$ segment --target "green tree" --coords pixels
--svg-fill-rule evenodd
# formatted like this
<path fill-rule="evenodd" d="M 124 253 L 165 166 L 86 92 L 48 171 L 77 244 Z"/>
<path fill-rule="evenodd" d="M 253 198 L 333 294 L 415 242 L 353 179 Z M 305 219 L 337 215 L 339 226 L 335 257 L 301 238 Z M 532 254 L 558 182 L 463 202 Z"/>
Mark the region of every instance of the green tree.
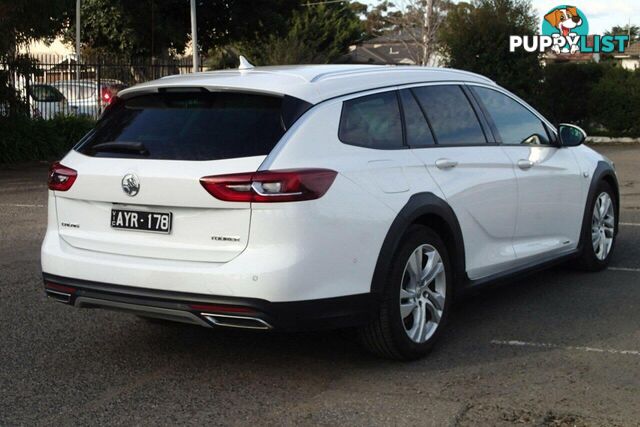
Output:
<path fill-rule="evenodd" d="M 0 0 L 0 31 L 2 35 L 0 39 L 0 55 L 15 54 L 18 45 L 37 39 L 53 39 L 68 21 L 69 15 L 73 10 L 74 0 Z"/>
<path fill-rule="evenodd" d="M 567 122 L 579 125 L 587 129 L 591 128 L 591 105 L 597 103 L 593 98 L 593 87 L 599 82 L 603 75 L 605 66 L 597 63 L 586 63 L 582 64 L 572 63 L 553 63 L 547 65 L 542 72 L 544 76 L 537 99 L 533 104 L 550 120 L 554 123 Z M 562 88 L 562 96 L 558 96 L 558 88 Z M 571 81 L 570 86 L 565 83 Z"/>
<path fill-rule="evenodd" d="M 631 71 L 620 67 L 606 66 L 602 77 L 594 86 L 589 98 L 590 108 L 594 122 L 611 134 L 617 136 L 640 136 L 640 74 L 639 70 Z"/>
<path fill-rule="evenodd" d="M 640 26 L 627 24 L 623 26 L 613 26 L 610 30 L 605 31 L 605 35 L 626 35 L 630 36 L 629 42 L 640 41 Z"/>
<path fill-rule="evenodd" d="M 451 67 L 470 71 L 485 75 L 524 98 L 532 98 L 535 94 L 541 78 L 541 68 L 538 55 L 523 50 L 509 51 L 509 39 L 511 35 L 531 36 L 536 34 L 539 22 L 528 0 L 477 0 L 472 3 L 462 2 L 452 6 L 440 30 L 439 38 L 447 65 Z"/>
<path fill-rule="evenodd" d="M 374 5 L 368 5 L 363 3 L 355 2 L 351 3 L 351 8 L 358 16 L 362 17 L 364 28 L 365 38 L 373 38 L 396 30 L 396 21 L 402 17 L 402 11 L 395 9 L 395 5 L 388 0 L 384 0 Z"/>
<path fill-rule="evenodd" d="M 345 4 L 319 4 L 306 7 L 293 13 L 288 31 L 283 35 L 271 35 L 259 43 L 241 43 L 225 49 L 228 58 L 228 52 L 242 53 L 257 65 L 295 64 L 310 63 L 329 63 L 337 61 L 348 51 L 348 47 L 361 39 L 364 33 L 363 24 L 352 8 Z M 209 64 L 216 68 L 224 64 L 218 64 L 214 63 Z"/>
<path fill-rule="evenodd" d="M 183 53 L 190 39 L 190 25 L 189 2 L 185 0 L 138 0 L 134 2 L 126 0 L 82 0 L 82 38 L 83 46 L 86 50 L 102 54 L 114 54 L 120 56 L 165 56 L 175 53 Z M 223 2 L 216 0 L 198 0 L 197 5 L 198 35 L 199 48 L 205 51 L 210 48 L 234 41 L 246 41 L 282 31 L 290 15 L 299 5 L 298 0 L 230 0 Z M 72 41 L 75 36 L 75 23 L 72 22 L 65 34 L 67 41 Z"/>

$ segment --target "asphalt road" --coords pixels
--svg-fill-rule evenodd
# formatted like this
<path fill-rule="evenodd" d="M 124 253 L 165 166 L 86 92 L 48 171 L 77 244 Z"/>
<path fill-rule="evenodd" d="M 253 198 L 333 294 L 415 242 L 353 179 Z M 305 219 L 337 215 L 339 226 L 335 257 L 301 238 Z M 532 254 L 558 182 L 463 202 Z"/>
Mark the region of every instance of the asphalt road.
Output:
<path fill-rule="evenodd" d="M 197 424 L 246 425 L 514 425 L 640 425 L 640 171 L 640 146 L 622 148 L 598 147 L 617 163 L 622 192 L 621 228 L 611 269 L 597 274 L 587 274 L 559 267 L 459 302 L 442 341 L 427 359 L 409 364 L 378 360 L 361 351 L 350 334 L 330 332 L 288 335 L 209 330 L 191 326 L 151 324 L 131 316 L 103 311 L 75 310 L 44 298 L 40 274 L 39 249 L 46 225 L 46 165 L 2 167 L 0 178 L 0 425 L 112 424 L 117 425 Z"/>

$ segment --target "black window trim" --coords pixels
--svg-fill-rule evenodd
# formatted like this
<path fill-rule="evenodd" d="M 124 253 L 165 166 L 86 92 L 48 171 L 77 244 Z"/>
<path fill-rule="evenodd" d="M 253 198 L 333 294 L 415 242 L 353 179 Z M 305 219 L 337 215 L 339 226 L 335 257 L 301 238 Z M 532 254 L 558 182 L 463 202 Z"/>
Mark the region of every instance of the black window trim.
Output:
<path fill-rule="evenodd" d="M 472 105 L 480 123 L 488 143 L 494 143 L 499 144 L 502 142 L 496 127 L 492 120 L 489 120 L 488 112 L 485 107 L 476 96 L 473 90 L 464 85 L 460 85 L 467 98 Z"/>
<path fill-rule="evenodd" d="M 400 92 L 399 90 L 395 90 L 396 97 L 400 114 L 401 123 L 402 137 L 402 144 L 403 148 L 409 148 L 407 140 L 406 121 L 405 117 L 404 106 L 402 102 Z"/>
<path fill-rule="evenodd" d="M 430 133 L 435 144 L 429 145 L 417 145 L 413 146 L 409 144 L 407 144 L 411 149 L 428 148 L 438 145 L 438 141 L 430 121 L 426 115 L 424 110 L 422 106 L 418 100 L 412 88 L 405 88 L 401 89 L 398 89 L 398 95 L 401 100 L 400 92 L 405 91 L 409 93 L 416 103 L 421 113 L 427 124 Z M 406 134 L 406 127 L 404 130 Z M 404 108 L 403 110 L 403 116 L 404 114 Z"/>

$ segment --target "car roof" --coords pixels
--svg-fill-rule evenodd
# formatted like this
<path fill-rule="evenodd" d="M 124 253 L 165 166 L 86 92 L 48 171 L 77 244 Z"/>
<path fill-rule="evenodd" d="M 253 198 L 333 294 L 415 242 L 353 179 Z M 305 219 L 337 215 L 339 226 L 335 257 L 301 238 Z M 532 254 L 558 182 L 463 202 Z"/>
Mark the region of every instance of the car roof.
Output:
<path fill-rule="evenodd" d="M 97 80 L 89 80 L 86 79 L 82 80 L 60 80 L 50 83 L 55 86 L 94 86 L 98 83 Z M 113 79 L 102 79 L 100 82 L 101 86 L 111 86 L 118 85 L 127 86 L 123 82 Z"/>
<path fill-rule="evenodd" d="M 450 81 L 496 84 L 484 76 L 456 69 L 412 66 L 346 65 L 290 65 L 280 66 L 257 67 L 246 69 L 212 71 L 170 76 L 122 90 L 117 96 L 126 98 L 136 94 L 157 92 L 158 88 L 202 87 L 211 90 L 222 90 L 263 93 L 292 96 L 314 104 L 332 98 L 344 95 L 378 88 L 409 84 Z"/>

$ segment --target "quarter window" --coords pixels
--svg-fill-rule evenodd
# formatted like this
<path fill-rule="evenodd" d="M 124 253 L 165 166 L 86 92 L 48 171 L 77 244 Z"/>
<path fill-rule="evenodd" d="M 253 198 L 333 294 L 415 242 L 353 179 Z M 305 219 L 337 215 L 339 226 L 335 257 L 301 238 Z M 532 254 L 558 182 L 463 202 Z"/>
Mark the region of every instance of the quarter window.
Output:
<path fill-rule="evenodd" d="M 541 120 L 520 103 L 505 95 L 497 91 L 491 89 L 480 87 L 473 87 L 474 91 L 480 99 L 491 116 L 496 127 L 503 144 L 510 145 L 532 145 L 549 144 L 549 141 L 546 130 Z"/>
<path fill-rule="evenodd" d="M 444 145 L 461 145 L 484 144 L 486 140 L 482 128 L 474 111 L 466 96 L 460 87 L 455 85 L 437 85 L 414 88 L 413 91 L 424 110 L 435 135 L 436 143 Z"/>
<path fill-rule="evenodd" d="M 345 101 L 343 106 L 339 129 L 339 139 L 347 144 L 379 149 L 399 148 L 403 147 L 402 127 L 397 96 L 395 90 L 366 96 Z"/>

